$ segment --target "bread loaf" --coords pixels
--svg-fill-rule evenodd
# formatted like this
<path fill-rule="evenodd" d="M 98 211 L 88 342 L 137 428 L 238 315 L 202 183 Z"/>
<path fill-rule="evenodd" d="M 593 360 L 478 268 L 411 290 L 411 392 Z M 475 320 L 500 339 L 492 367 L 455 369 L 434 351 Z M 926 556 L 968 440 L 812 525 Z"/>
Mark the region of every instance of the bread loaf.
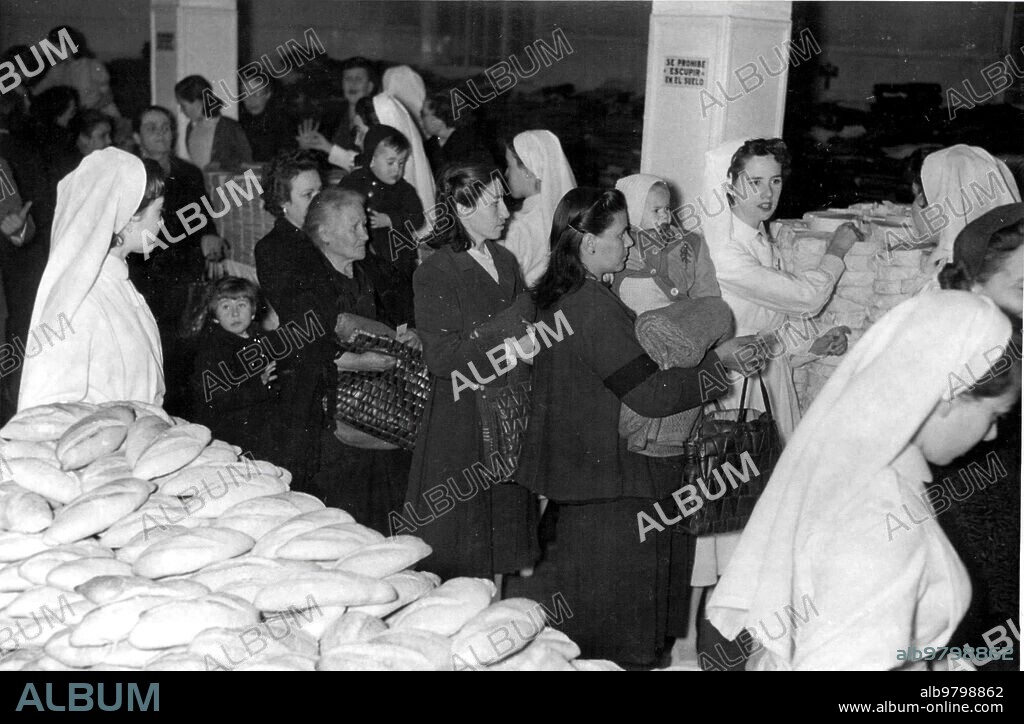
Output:
<path fill-rule="evenodd" d="M 147 416 L 154 416 L 162 420 L 170 425 L 173 419 L 160 406 L 150 403 L 142 401 L 129 401 L 124 403 L 132 407 L 136 412 L 136 417 L 139 418 Z"/>
<path fill-rule="evenodd" d="M 186 652 L 185 646 L 172 647 L 156 650 L 150 650 L 140 649 L 131 645 L 126 639 L 114 643 L 105 658 L 103 670 L 111 670 L 105 667 L 122 667 L 121 670 L 132 670 L 137 671 L 156 658 L 170 654 L 181 654 Z M 97 665 L 94 669 L 101 669 Z"/>
<path fill-rule="evenodd" d="M 87 492 L 113 481 L 132 477 L 131 468 L 128 464 L 124 455 L 120 451 L 99 458 L 76 472 L 76 474 L 80 481 L 82 491 Z"/>
<path fill-rule="evenodd" d="M 63 504 L 69 503 L 81 494 L 81 484 L 75 476 L 60 470 L 57 466 L 39 459 L 31 458 L 8 459 L 7 465 L 13 480 L 24 489 L 34 492 L 48 499 Z"/>
<path fill-rule="evenodd" d="M 273 555 L 278 558 L 293 560 L 331 561 L 346 556 L 371 543 L 382 541 L 384 537 L 379 533 L 356 523 L 344 523 L 319 527 L 293 537 L 274 551 Z"/>
<path fill-rule="evenodd" d="M 388 576 L 383 579 L 394 587 L 399 595 L 397 599 L 389 603 L 352 607 L 352 612 L 359 612 L 383 618 L 414 601 L 426 595 L 440 584 L 440 578 L 434 574 L 425 572 L 404 571 Z"/>
<path fill-rule="evenodd" d="M 150 496 L 144 505 L 112 525 L 98 536 L 100 543 L 111 548 L 119 548 L 126 545 L 140 534 L 152 534 L 156 531 L 174 526 L 189 528 L 197 527 L 203 522 L 198 519 L 191 517 L 189 508 L 177 498 L 156 493 Z"/>
<path fill-rule="evenodd" d="M 415 601 L 393 615 L 388 620 L 389 626 L 396 630 L 419 629 L 433 632 L 447 636 L 455 633 L 472 618 L 488 606 L 496 590 L 493 583 L 484 579 L 472 578 L 455 578 L 443 584 L 419 600 Z"/>
<path fill-rule="evenodd" d="M 23 592 L 5 608 L 5 615 L 16 618 L 23 617 L 40 616 L 44 608 L 56 613 L 63 609 L 73 611 L 74 607 L 86 600 L 81 595 L 51 586 L 36 586 Z"/>
<path fill-rule="evenodd" d="M 74 501 L 57 512 L 52 523 L 44 534 L 44 541 L 51 544 L 68 543 L 88 537 L 105 530 L 114 523 L 143 505 L 155 487 L 146 481 L 129 478 L 106 484 L 82 495 Z"/>
<path fill-rule="evenodd" d="M 46 579 L 46 584 L 72 592 L 76 587 L 98 576 L 113 575 L 129 575 L 131 571 L 131 565 L 119 560 L 108 558 L 86 558 L 63 563 L 52 569 Z"/>
<path fill-rule="evenodd" d="M 100 558 L 112 558 L 111 551 L 88 541 L 84 541 L 80 543 L 57 546 L 38 553 L 17 564 L 19 574 L 27 580 L 36 585 L 44 585 L 48 576 L 53 569 L 66 562 L 95 557 Z"/>
<path fill-rule="evenodd" d="M 196 571 L 209 564 L 238 556 L 252 548 L 255 542 L 251 537 L 233 530 L 211 527 L 194 529 L 183 534 L 167 538 L 154 544 L 145 550 L 133 564 L 134 574 L 154 579 Z"/>
<path fill-rule="evenodd" d="M 334 570 L 342 570 L 378 578 L 383 578 L 408 568 L 431 554 L 432 548 L 417 537 L 404 535 L 394 537 L 381 542 L 366 545 L 344 557 L 331 566 Z"/>
<path fill-rule="evenodd" d="M 27 533 L 37 533 L 46 529 L 52 523 L 54 513 L 44 497 L 27 489 L 3 496 L 0 500 L 0 530 L 6 530 Z"/>
<path fill-rule="evenodd" d="M 51 637 L 44 647 L 44 651 L 47 655 L 68 666 L 76 668 L 87 668 L 103 662 L 113 648 L 112 644 L 97 646 L 75 646 L 70 643 L 71 630 L 65 629 Z"/>
<path fill-rule="evenodd" d="M 306 671 L 311 672 L 316 670 L 317 659 L 296 654 L 289 654 L 265 657 L 259 656 L 246 660 L 233 669 L 238 672 L 249 671 Z"/>
<path fill-rule="evenodd" d="M 212 592 L 234 584 L 241 583 L 248 584 L 257 583 L 265 585 L 284 579 L 301 572 L 314 572 L 319 570 L 314 563 L 302 562 L 279 561 L 247 555 L 205 567 L 191 575 L 190 579 L 209 587 Z"/>
<path fill-rule="evenodd" d="M 452 651 L 458 666 L 467 665 L 472 668 L 481 668 L 495 663 L 522 650 L 541 632 L 545 624 L 545 615 L 541 606 L 532 600 L 520 598 L 512 598 L 493 604 L 466 623 L 453 638 Z"/>
<path fill-rule="evenodd" d="M 259 622 L 258 611 L 247 603 L 235 597 L 214 593 L 199 598 L 178 600 L 157 606 L 144 612 L 127 639 L 132 645 L 142 649 L 156 649 L 188 644 L 203 630 L 214 627 L 235 628 L 247 628 Z"/>
<path fill-rule="evenodd" d="M 340 616 L 325 630 L 320 638 L 320 650 L 325 653 L 337 647 L 345 644 L 365 642 L 388 630 L 387 625 L 378 618 L 362 613 L 349 612 Z"/>
<path fill-rule="evenodd" d="M 318 655 L 318 645 L 315 639 L 302 631 L 288 627 L 286 622 L 264 622 L 250 627 L 238 628 L 212 627 L 199 633 L 188 645 L 188 651 L 196 655 L 214 660 L 224 669 L 231 669 L 257 658 L 263 659 L 278 656 L 297 655 L 315 659 Z"/>
<path fill-rule="evenodd" d="M 185 533 L 190 529 L 183 526 L 173 526 L 159 527 L 139 533 L 126 544 L 117 550 L 115 556 L 118 560 L 132 565 L 143 552 L 156 542 Z"/>
<path fill-rule="evenodd" d="M 142 453 L 163 433 L 170 428 L 170 424 L 162 419 L 154 415 L 146 415 L 135 420 L 128 429 L 125 440 L 125 457 L 128 467 L 134 467 Z"/>
<path fill-rule="evenodd" d="M 522 650 L 489 667 L 488 671 L 571 671 L 575 670 L 559 648 L 548 646 L 538 637 Z"/>
<path fill-rule="evenodd" d="M 370 643 L 377 645 L 391 645 L 400 646 L 417 651 L 426 658 L 430 665 L 430 670 L 439 671 L 450 671 L 453 667 L 450 638 L 430 632 L 409 630 L 410 631 L 386 631 L 373 638 Z"/>
<path fill-rule="evenodd" d="M 280 493 L 241 501 L 223 512 L 224 517 L 243 515 L 278 516 L 285 516 L 289 518 L 306 513 L 326 508 L 322 501 L 308 494 L 294 491 L 288 491 Z"/>
<path fill-rule="evenodd" d="M 291 516 L 275 516 L 248 514 L 221 516 L 215 520 L 215 526 L 239 531 L 248 535 L 258 542 L 261 538 L 272 530 L 288 520 Z"/>
<path fill-rule="evenodd" d="M 94 608 L 86 614 L 72 632 L 70 640 L 71 644 L 77 646 L 96 646 L 112 643 L 126 639 L 144 612 L 154 607 L 178 599 L 165 595 L 140 595 L 129 598 L 115 601 Z"/>
<path fill-rule="evenodd" d="M 102 409 L 89 415 L 70 426 L 59 439 L 56 450 L 57 458 L 64 470 L 77 470 L 104 455 L 118 449 L 125 439 L 128 427 L 134 420 L 134 410 L 126 406 L 118 405 Z"/>
<path fill-rule="evenodd" d="M 211 440 L 210 430 L 204 426 L 187 423 L 172 427 L 159 435 L 140 456 L 133 467 L 133 476 L 148 480 L 168 474 L 178 470 L 193 461 Z"/>
<path fill-rule="evenodd" d="M 278 611 L 309 606 L 310 597 L 319 606 L 351 606 L 386 602 L 396 599 L 397 593 L 390 584 L 370 578 L 339 571 L 319 571 L 299 574 L 285 581 L 270 584 L 260 591 L 255 600 L 256 607 L 263 611 Z"/>
<path fill-rule="evenodd" d="M 93 405 L 85 403 L 56 403 L 24 409 L 16 413 L 0 431 L 0 437 L 10 440 L 41 442 L 58 440 L 69 427 L 79 420 L 94 412 L 97 408 Z"/>
<path fill-rule="evenodd" d="M 265 534 L 254 547 L 253 554 L 261 557 L 275 558 L 279 549 L 295 537 L 312 530 L 334 524 L 344 524 L 354 522 L 348 514 L 343 511 L 332 508 L 324 509 L 298 515 Z"/>
<path fill-rule="evenodd" d="M 280 493 L 287 490 L 287 485 L 275 477 L 259 474 L 240 484 L 231 483 L 217 484 L 202 488 L 197 495 L 202 504 L 196 503 L 194 498 L 189 501 L 196 516 L 209 519 L 218 517 L 236 504 L 247 500 Z"/>
<path fill-rule="evenodd" d="M 34 584 L 21 576 L 18 570 L 20 561 L 14 561 L 16 562 L 5 564 L 0 563 L 0 594 L 4 594 L 12 592 L 19 593 L 32 587 Z"/>
<path fill-rule="evenodd" d="M 43 533 L 24 533 L 7 531 L 9 532 L 0 532 L 0 563 L 3 563 L 22 560 L 51 547 L 43 541 Z"/>
<path fill-rule="evenodd" d="M 42 459 L 52 464 L 57 462 L 56 455 L 56 441 L 46 441 L 0 440 L 0 456 L 7 459 L 18 458 L 35 458 Z"/>
<path fill-rule="evenodd" d="M 160 582 L 134 576 L 100 576 L 92 579 L 76 587 L 76 592 L 97 605 L 101 605 L 141 595 L 169 596 L 175 598 L 193 598 L 208 594 L 210 589 L 197 582 L 183 580 Z"/>
<path fill-rule="evenodd" d="M 204 660 L 200 657 L 183 650 L 157 656 L 149 661 L 142 670 L 167 672 L 176 671 L 209 671 Z"/>
<path fill-rule="evenodd" d="M 157 481 L 161 493 L 169 495 L 188 497 L 203 495 L 210 497 L 223 494 L 218 491 L 242 485 L 261 474 L 257 468 L 249 462 L 221 462 L 223 463 L 190 464 Z"/>

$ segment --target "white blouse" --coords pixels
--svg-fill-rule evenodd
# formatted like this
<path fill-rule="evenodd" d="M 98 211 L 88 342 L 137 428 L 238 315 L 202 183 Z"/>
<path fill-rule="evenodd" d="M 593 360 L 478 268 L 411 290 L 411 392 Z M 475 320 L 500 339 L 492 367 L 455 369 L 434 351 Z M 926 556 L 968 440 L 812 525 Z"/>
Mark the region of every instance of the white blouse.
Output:
<path fill-rule="evenodd" d="M 128 278 L 128 268 L 123 259 L 107 254 L 96 282 L 72 318 L 61 320 L 47 320 L 32 331 L 25 353 L 26 361 L 19 400 L 19 408 L 56 402 L 82 401 L 95 403 L 120 400 L 137 400 L 162 405 L 165 389 L 160 338 L 156 322 L 145 301 Z"/>

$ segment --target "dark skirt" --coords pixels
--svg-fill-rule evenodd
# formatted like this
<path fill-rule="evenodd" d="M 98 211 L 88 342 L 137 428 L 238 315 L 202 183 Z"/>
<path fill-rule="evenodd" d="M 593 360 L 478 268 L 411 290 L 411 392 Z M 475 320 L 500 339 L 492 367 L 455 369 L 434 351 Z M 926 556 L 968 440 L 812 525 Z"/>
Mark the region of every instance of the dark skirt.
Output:
<path fill-rule="evenodd" d="M 513 483 L 493 483 L 482 471 L 496 471 L 496 467 L 484 459 L 481 432 L 474 393 L 463 393 L 458 401 L 454 400 L 450 380 L 435 379 L 431 397 L 427 403 L 413 459 L 404 515 L 392 517 L 392 532 L 417 535 L 433 547 L 433 553 L 418 566 L 445 579 L 459 576 L 490 577 L 496 574 L 512 573 L 535 564 L 540 555 L 538 539 L 539 508 L 536 495 Z"/>
<path fill-rule="evenodd" d="M 662 532 L 650 531 L 641 543 L 636 515 L 642 511 L 657 519 L 652 499 L 624 499 L 615 501 L 580 504 L 559 504 L 554 544 L 532 578 L 511 580 L 504 595 L 529 597 L 542 603 L 551 612 L 558 613 L 559 597 L 569 611 L 548 622 L 579 644 L 584 658 L 609 659 L 624 665 L 643 666 L 657 665 L 671 638 L 685 635 L 689 608 L 689 581 L 694 551 L 693 538 L 669 526 Z M 660 475 L 682 480 L 680 459 L 651 459 L 651 467 Z M 673 501 L 662 501 L 662 510 L 674 511 Z"/>

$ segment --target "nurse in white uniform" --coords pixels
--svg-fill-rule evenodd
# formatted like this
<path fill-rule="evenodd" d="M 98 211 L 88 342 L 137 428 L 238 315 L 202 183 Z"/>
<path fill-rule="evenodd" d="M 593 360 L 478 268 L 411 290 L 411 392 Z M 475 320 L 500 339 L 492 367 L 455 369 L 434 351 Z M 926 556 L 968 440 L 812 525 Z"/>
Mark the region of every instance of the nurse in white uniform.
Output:
<path fill-rule="evenodd" d="M 866 332 L 821 390 L 781 456 L 708 607 L 708 619 L 730 640 L 746 628 L 760 644 L 746 668 L 761 670 L 879 670 L 924 668 L 899 651 L 947 645 L 971 600 L 968 574 L 938 523 L 924 485 L 931 480 L 928 463 L 945 466 L 997 432 L 996 421 L 1020 400 L 1020 362 L 1011 343 L 1011 322 L 991 300 L 966 292 L 941 290 L 924 294 L 898 305 Z"/>
<path fill-rule="evenodd" d="M 157 325 L 146 303 L 129 280 L 125 256 L 152 248 L 163 205 L 163 172 L 154 161 L 145 161 L 113 147 L 92 153 L 59 184 L 50 254 L 36 297 L 30 326 L 40 349 L 31 357 L 28 352 L 19 395 L 19 409 L 55 402 L 133 400 L 161 405 L 165 392 L 160 341 Z"/>

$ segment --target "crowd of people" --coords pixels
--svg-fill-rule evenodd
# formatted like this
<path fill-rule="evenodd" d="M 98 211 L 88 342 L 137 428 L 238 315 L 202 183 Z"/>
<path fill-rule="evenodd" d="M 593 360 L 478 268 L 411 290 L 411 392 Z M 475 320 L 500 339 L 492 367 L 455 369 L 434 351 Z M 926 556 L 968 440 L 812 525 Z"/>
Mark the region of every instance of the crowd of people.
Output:
<path fill-rule="evenodd" d="M 175 86 L 189 160 L 175 155 L 176 113 L 156 105 L 139 112 L 126 136 L 102 73 L 53 69 L 31 98 L 5 93 L 0 100 L 0 171 L 14 191 L 2 199 L 3 288 L 9 341 L 65 319 L 71 333 L 4 372 L 4 414 L 51 401 L 139 399 L 210 427 L 214 435 L 291 471 L 293 489 L 310 492 L 380 531 L 417 534 L 434 549 L 421 566 L 442 576 L 495 577 L 504 595 L 547 601 L 561 593 L 573 614 L 559 624 L 588 656 L 640 667 L 657 665 L 700 607 L 698 647 L 757 639 L 765 646 L 748 668 L 898 668 L 897 650 L 946 643 L 971 597 L 962 564 L 933 520 L 887 543 L 886 513 L 922 497 L 931 464 L 944 465 L 996 434 L 996 420 L 1019 402 L 1023 204 L 1006 167 L 980 149 L 953 147 L 924 158 L 915 183 L 918 210 L 947 204 L 995 172 L 1002 185 L 939 231 L 922 293 L 891 311 L 850 348 L 847 327 L 831 328 L 800 349 L 779 351 L 774 334 L 791 319 L 818 316 L 845 270 L 845 256 L 864 234 L 852 223 L 838 227 L 815 269 L 794 271 L 781 256 L 772 219 L 792 166 L 781 139 L 738 139 L 707 152 L 699 231 L 677 228 L 668 182 L 646 173 L 625 177 L 610 189 L 580 187 L 554 133 L 530 128 L 505 139 L 482 139 L 467 118 L 455 118 L 445 89 L 430 93 L 410 67 L 390 68 L 380 80 L 375 65 L 357 57 L 343 64 L 344 112 L 332 130 L 286 106 L 269 85 L 245 94 L 238 122 L 223 116 L 209 79 L 189 75 Z M 638 512 L 672 504 L 701 407 L 713 401 L 736 408 L 742 379 L 761 376 L 769 399 L 747 405 L 771 410 L 785 449 L 745 530 L 696 538 L 679 530 L 638 538 Z M 339 371 L 383 372 L 396 366 L 392 355 L 349 350 L 335 330 L 341 318 L 421 351 L 430 375 L 430 389 L 414 450 L 405 450 L 334 420 Z M 217 274 L 226 246 L 207 203 L 200 226 L 184 227 L 176 212 L 207 194 L 202 171 L 239 168 L 262 161 L 263 205 L 277 221 L 255 248 L 256 282 Z M 486 399 L 528 380 L 532 407 L 516 468 L 500 474 L 487 456 L 480 408 Z M 801 421 L 792 367 L 823 355 L 843 358 Z M 776 639 L 759 629 L 765 619 L 802 602 L 809 591 L 819 615 Z M 652 318 L 669 330 L 670 347 L 657 353 L 639 326 Z M 556 343 L 540 348 L 537 327 L 566 331 Z M 665 420 L 654 437 L 636 431 L 652 420 Z"/>

